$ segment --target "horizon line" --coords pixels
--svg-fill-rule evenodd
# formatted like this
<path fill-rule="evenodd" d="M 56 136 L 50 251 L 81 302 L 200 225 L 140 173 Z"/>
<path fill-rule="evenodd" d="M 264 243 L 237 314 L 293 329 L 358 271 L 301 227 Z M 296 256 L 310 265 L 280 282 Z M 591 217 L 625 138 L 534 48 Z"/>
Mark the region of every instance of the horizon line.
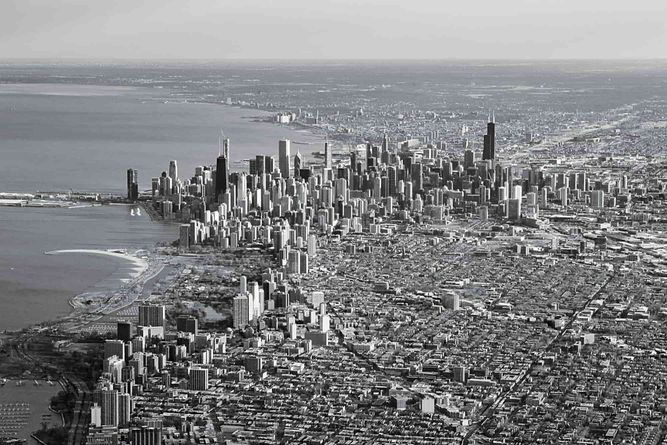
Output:
<path fill-rule="evenodd" d="M 607 58 L 585 57 L 559 58 L 521 58 L 513 57 L 501 58 L 497 57 L 489 58 L 480 58 L 472 57 L 468 58 L 456 57 L 432 58 L 328 58 L 256 58 L 252 57 L 244 58 L 227 58 L 223 57 L 217 58 L 181 57 L 157 57 L 153 58 L 137 57 L 4 57 L 0 56 L 0 63 L 27 62 L 35 63 L 44 62 L 56 63 L 79 62 L 108 63 L 128 62 L 148 64 L 158 62 L 181 63 L 239 62 L 254 63 L 268 62 L 275 63 L 293 63 L 304 62 L 327 63 L 343 62 L 362 63 L 385 62 L 454 62 L 529 63 L 576 62 L 667 62 L 667 57 L 635 58 Z"/>

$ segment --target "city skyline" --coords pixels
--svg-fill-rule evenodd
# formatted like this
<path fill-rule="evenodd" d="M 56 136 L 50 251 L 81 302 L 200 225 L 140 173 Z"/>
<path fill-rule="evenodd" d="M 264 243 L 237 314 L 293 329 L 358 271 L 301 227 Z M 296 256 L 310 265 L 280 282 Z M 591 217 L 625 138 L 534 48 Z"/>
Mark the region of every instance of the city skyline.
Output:
<path fill-rule="evenodd" d="M 183 0 L 5 0 L 0 11 L 0 442 L 87 445 L 254 444 L 490 445 L 495 444 L 659 445 L 667 442 L 667 63 L 664 1 L 526 0 L 459 2 L 375 0 L 268 1 Z"/>

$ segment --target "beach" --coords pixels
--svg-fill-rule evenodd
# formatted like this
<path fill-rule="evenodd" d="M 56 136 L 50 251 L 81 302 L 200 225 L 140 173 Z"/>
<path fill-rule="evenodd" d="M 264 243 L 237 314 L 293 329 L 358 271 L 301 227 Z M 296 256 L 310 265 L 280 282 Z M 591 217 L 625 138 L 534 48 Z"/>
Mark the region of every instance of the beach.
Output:
<path fill-rule="evenodd" d="M 61 327 L 66 330 L 79 332 L 85 330 L 87 326 L 93 324 L 106 315 L 117 312 L 131 306 L 143 295 L 145 284 L 153 279 L 161 273 L 165 266 L 163 258 L 146 250 L 110 249 L 66 249 L 54 251 L 45 252 L 46 255 L 68 255 L 66 254 L 104 256 L 122 260 L 127 263 L 128 267 L 122 267 L 106 283 L 97 283 L 96 289 L 87 291 L 72 297 L 69 302 L 73 310 L 69 315 L 62 320 Z"/>
<path fill-rule="evenodd" d="M 155 249 L 156 244 L 168 244 L 178 237 L 174 225 L 151 220 L 146 213 L 132 215 L 132 206 L 105 206 L 61 208 L 0 207 L 0 306 L 0 330 L 19 330 L 41 322 L 52 321 L 69 315 L 74 302 L 84 293 L 101 295 L 113 292 L 129 284 L 145 271 L 150 256 L 143 253 Z M 62 252 L 48 255 L 44 252 Z"/>

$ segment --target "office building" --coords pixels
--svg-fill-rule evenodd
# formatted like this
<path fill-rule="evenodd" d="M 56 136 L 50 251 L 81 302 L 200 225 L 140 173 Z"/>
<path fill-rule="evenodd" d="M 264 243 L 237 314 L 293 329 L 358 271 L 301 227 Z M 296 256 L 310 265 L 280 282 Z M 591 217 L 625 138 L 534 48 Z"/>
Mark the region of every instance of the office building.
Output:
<path fill-rule="evenodd" d="M 164 327 L 165 317 L 165 307 L 161 305 L 139 305 L 139 326 L 160 327 Z"/>
<path fill-rule="evenodd" d="M 98 404 L 94 403 L 90 410 L 90 425 L 94 427 L 101 427 L 102 425 L 102 408 Z"/>
<path fill-rule="evenodd" d="M 177 330 L 183 332 L 188 332 L 197 335 L 198 333 L 198 319 L 192 316 L 188 315 L 179 315 L 176 320 Z"/>
<path fill-rule="evenodd" d="M 328 142 L 325 142 L 324 149 L 324 159 L 325 157 L 324 168 L 327 169 L 332 169 L 332 153 L 331 148 Z M 355 167 L 354 165 L 353 168 Z"/>
<path fill-rule="evenodd" d="M 475 162 L 475 153 L 474 151 L 470 149 L 466 149 L 464 153 L 464 169 L 468 170 L 467 169 L 474 166 Z"/>
<path fill-rule="evenodd" d="M 122 428 L 127 427 L 129 424 L 131 416 L 131 395 L 127 393 L 118 393 L 118 426 Z"/>
<path fill-rule="evenodd" d="M 244 366 L 247 371 L 251 373 L 258 374 L 263 370 L 264 363 L 262 357 L 250 356 L 252 357 L 246 357 L 244 361 Z"/>
<path fill-rule="evenodd" d="M 303 165 L 302 160 L 302 156 L 298 150 L 294 157 L 294 177 L 296 178 L 300 177 L 301 170 Z"/>
<path fill-rule="evenodd" d="M 521 219 L 521 199 L 519 198 L 517 199 L 511 199 L 507 201 L 508 209 L 508 218 L 513 221 L 517 221 Z"/>
<path fill-rule="evenodd" d="M 282 178 L 289 178 L 291 175 L 291 140 L 279 140 L 279 168 Z"/>
<path fill-rule="evenodd" d="M 119 412 L 119 394 L 117 390 L 107 389 L 98 389 L 93 392 L 93 402 L 101 407 L 101 421 L 103 426 L 118 426 Z"/>
<path fill-rule="evenodd" d="M 487 133 L 484 137 L 483 160 L 495 160 L 495 117 L 493 113 L 491 113 L 487 125 Z"/>
<path fill-rule="evenodd" d="M 106 340 L 104 347 L 104 359 L 111 358 L 109 357 L 116 356 L 121 360 L 125 360 L 125 346 L 123 340 Z"/>
<path fill-rule="evenodd" d="M 188 249 L 190 246 L 190 224 L 181 224 L 179 227 L 179 247 L 183 249 Z"/>
<path fill-rule="evenodd" d="M 139 427 L 133 427 L 131 430 L 131 441 L 132 445 L 162 445 L 162 433 L 161 428 L 153 427 L 141 426 Z"/>
<path fill-rule="evenodd" d="M 320 330 L 325 333 L 329 331 L 330 329 L 330 317 L 328 314 L 324 314 L 320 316 Z"/>
<path fill-rule="evenodd" d="M 599 209 L 604 207 L 605 198 L 605 194 L 604 191 L 600 190 L 595 190 L 591 192 L 591 207 Z"/>
<path fill-rule="evenodd" d="M 221 195 L 229 190 L 229 180 L 230 148 L 230 141 L 226 138 L 223 142 L 223 146 L 219 155 L 216 161 L 215 182 L 215 202 L 221 202 Z"/>
<path fill-rule="evenodd" d="M 463 366 L 455 366 L 452 370 L 453 380 L 459 382 L 464 383 L 467 381 L 468 375 L 468 371 L 467 367 Z"/>
<path fill-rule="evenodd" d="M 247 295 L 242 294 L 236 296 L 233 301 L 233 327 L 237 329 L 243 328 L 249 324 L 250 320 L 249 314 L 250 310 L 250 303 Z"/>
<path fill-rule="evenodd" d="M 127 169 L 127 199 L 130 201 L 137 201 L 139 196 L 138 187 L 138 170 L 134 169 Z"/>
<path fill-rule="evenodd" d="M 178 178 L 178 174 L 177 161 L 175 160 L 171 160 L 169 164 L 169 166 L 168 177 L 172 180 L 172 184 L 176 184 L 176 182 Z"/>
<path fill-rule="evenodd" d="M 460 295 L 453 293 L 448 293 L 442 297 L 442 303 L 445 308 L 450 310 L 457 311 L 460 309 Z"/>
<path fill-rule="evenodd" d="M 209 370 L 205 368 L 192 368 L 189 372 L 189 386 L 191 390 L 199 391 L 203 391 L 208 390 L 209 385 L 208 378 L 209 374 Z"/>
<path fill-rule="evenodd" d="M 133 336 L 132 327 L 132 323 L 125 321 L 119 321 L 117 324 L 117 338 L 123 342 L 127 342 L 131 340 Z"/>

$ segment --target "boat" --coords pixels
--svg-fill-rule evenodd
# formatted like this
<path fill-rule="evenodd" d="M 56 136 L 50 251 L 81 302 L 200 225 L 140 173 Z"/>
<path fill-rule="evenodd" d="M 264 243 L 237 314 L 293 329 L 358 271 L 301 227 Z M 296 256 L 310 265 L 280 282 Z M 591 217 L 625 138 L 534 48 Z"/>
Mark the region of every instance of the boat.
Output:
<path fill-rule="evenodd" d="M 47 380 L 47 381 L 50 386 L 54 386 L 54 382 L 50 380 Z"/>
<path fill-rule="evenodd" d="M 136 216 L 141 216 L 141 214 L 140 209 L 137 209 L 136 212 Z"/>
<path fill-rule="evenodd" d="M 7 382 L 7 379 L 6 378 L 2 378 L 0 381 L 0 386 L 4 386 Z"/>
<path fill-rule="evenodd" d="M 33 380 L 35 386 L 40 386 L 40 385 L 39 381 L 35 379 L 36 380 Z"/>
<path fill-rule="evenodd" d="M 133 207 L 131 210 L 131 216 L 135 216 L 135 211 Z"/>

